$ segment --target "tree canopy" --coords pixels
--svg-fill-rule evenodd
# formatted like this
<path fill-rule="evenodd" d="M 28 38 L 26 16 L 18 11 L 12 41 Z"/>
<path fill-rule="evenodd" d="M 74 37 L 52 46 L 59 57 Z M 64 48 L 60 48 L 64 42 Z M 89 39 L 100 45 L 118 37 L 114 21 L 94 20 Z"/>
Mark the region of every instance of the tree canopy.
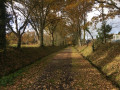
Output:
<path fill-rule="evenodd" d="M 118 4 L 116 3 L 120 3 L 120 1 L 118 0 L 19 0 L 7 0 L 6 3 L 8 9 L 6 11 L 4 6 L 3 10 L 1 7 L 2 12 L 4 12 L 1 17 L 7 18 L 5 16 L 6 13 L 10 14 L 9 15 L 9 18 L 6 20 L 8 21 L 6 25 L 7 25 L 8 32 L 11 32 L 16 35 L 17 40 L 17 47 L 20 48 L 21 46 L 23 34 L 25 34 L 28 29 L 32 28 L 32 30 L 34 30 L 36 39 L 39 46 L 44 46 L 44 39 L 47 34 L 51 39 L 52 44 L 50 45 L 54 45 L 55 44 L 56 34 L 57 34 L 63 39 L 63 37 L 67 39 L 72 40 L 67 42 L 71 42 L 75 44 L 81 45 L 86 43 L 86 32 L 87 34 L 88 32 L 93 40 L 93 36 L 90 29 L 87 28 L 92 27 L 92 24 L 95 25 L 100 22 L 102 22 L 102 26 L 103 30 L 101 30 L 103 34 L 104 38 L 104 42 L 106 43 L 106 34 L 105 34 L 107 30 L 105 21 L 106 22 L 108 18 L 114 18 L 115 16 L 120 14 L 120 8 Z M 96 11 L 97 10 L 101 13 L 97 16 L 93 17 L 91 21 L 89 22 L 88 23 L 87 16 L 88 18 L 88 13 L 93 12 L 93 7 Z M 105 9 L 109 10 L 107 11 L 109 12 L 105 13 Z M 60 40 L 62 44 L 62 42 L 65 40 Z M 4 0 L 1 2 L 3 3 L 5 1 Z M 1 34 L 4 35 L 6 34 Z"/>

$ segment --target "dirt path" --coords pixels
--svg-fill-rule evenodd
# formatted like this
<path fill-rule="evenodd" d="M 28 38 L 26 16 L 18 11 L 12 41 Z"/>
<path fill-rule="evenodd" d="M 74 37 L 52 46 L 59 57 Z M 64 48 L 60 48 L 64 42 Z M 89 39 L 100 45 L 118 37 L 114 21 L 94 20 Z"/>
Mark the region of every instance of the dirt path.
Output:
<path fill-rule="evenodd" d="M 47 90 L 118 90 L 112 83 L 104 78 L 99 71 L 92 66 L 87 60 L 83 59 L 83 58 L 75 49 L 70 47 L 71 48 L 68 48 L 55 55 L 52 59 L 50 59 L 46 62 L 35 65 L 31 67 L 28 71 L 29 72 L 24 73 L 24 75 L 18 79 L 17 80 L 15 85 L 11 85 L 4 88 L 0 88 L 3 90 L 3 89 L 10 90 Z"/>

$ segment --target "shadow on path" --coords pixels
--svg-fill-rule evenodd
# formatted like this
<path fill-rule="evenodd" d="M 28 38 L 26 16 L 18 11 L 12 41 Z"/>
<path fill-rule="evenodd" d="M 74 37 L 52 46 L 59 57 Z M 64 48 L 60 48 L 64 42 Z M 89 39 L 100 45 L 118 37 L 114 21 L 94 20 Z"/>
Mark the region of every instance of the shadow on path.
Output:
<path fill-rule="evenodd" d="M 70 47 L 62 51 L 57 54 L 52 58 L 49 60 L 48 58 L 49 63 L 46 63 L 48 64 L 44 66 L 40 65 L 44 62 L 41 62 L 41 64 L 39 64 L 30 68 L 28 72 L 30 72 L 25 76 L 27 77 L 32 76 L 28 79 L 23 77 L 21 81 L 22 84 L 20 86 L 19 82 L 18 85 L 14 86 L 16 85 L 11 86 L 11 88 L 15 88 L 13 90 L 49 90 L 119 90 L 109 81 L 94 67 L 86 60 L 80 55 L 79 54 L 74 48 Z M 7 88 L 10 88 L 9 85 Z M 8 90 L 10 90 L 12 89 L 7 89 L 5 89 Z M 43 70 L 42 68 L 43 66 Z"/>
<path fill-rule="evenodd" d="M 59 90 L 70 89 L 68 90 L 72 89 L 72 85 L 70 85 L 73 80 L 71 73 L 72 66 L 72 62 L 71 53 L 72 53 L 71 49 L 65 49 L 65 50 L 56 55 L 46 68 L 42 75 L 42 76 L 39 77 L 38 81 L 33 84 L 33 85 L 28 87 L 26 90 L 34 90 L 32 89 L 39 90 L 46 90 L 44 89 L 52 90 L 56 90 L 61 89 Z"/>

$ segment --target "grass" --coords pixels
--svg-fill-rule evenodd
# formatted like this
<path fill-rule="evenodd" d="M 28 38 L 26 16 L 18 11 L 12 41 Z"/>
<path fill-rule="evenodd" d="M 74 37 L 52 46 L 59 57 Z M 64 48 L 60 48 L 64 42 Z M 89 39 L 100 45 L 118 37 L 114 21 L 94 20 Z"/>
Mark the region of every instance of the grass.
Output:
<path fill-rule="evenodd" d="M 48 82 L 53 84 L 54 82 L 55 84 L 55 80 L 53 79 L 49 79 Z"/>
<path fill-rule="evenodd" d="M 39 47 L 39 45 L 38 44 L 35 44 L 31 45 L 21 45 L 21 47 Z M 17 44 L 12 44 L 10 45 L 8 46 L 10 47 L 17 47 Z"/>
<path fill-rule="evenodd" d="M 76 46 L 75 49 L 76 47 L 78 51 L 86 57 L 90 55 L 92 52 L 92 46 L 90 44 L 89 46 L 85 45 L 83 46 Z"/>
<path fill-rule="evenodd" d="M 35 61 L 34 62 L 33 64 L 27 65 L 24 67 L 14 72 L 4 76 L 0 78 L 0 86 L 7 86 L 7 85 L 11 85 L 14 84 L 14 83 L 17 77 L 20 76 L 23 77 L 25 75 L 23 74 L 25 72 L 27 73 L 27 71 L 29 71 L 29 69 L 35 66 L 37 67 L 38 65 L 40 65 L 40 62 L 42 64 L 42 67 L 43 67 L 48 64 L 47 63 L 49 62 L 50 58 L 52 58 L 56 53 L 50 54 L 50 55 L 48 55 L 48 56 L 41 59 L 39 59 Z M 63 48 L 63 47 L 56 47 L 57 49 L 56 50 L 60 50 L 60 48 Z M 46 48 L 50 48 L 50 47 L 46 47 Z M 55 48 L 55 47 L 54 48 Z M 50 49 L 49 49 L 50 50 Z M 53 50 L 54 51 L 54 50 Z M 28 73 L 29 73 L 29 72 Z"/>
<path fill-rule="evenodd" d="M 6 60 L 3 61 L 5 62 L 0 63 L 0 77 L 7 75 L 16 71 L 16 70 L 20 70 L 19 69 L 33 63 L 38 60 L 55 52 L 60 50 L 64 48 L 65 47 L 56 47 L 58 46 L 54 47 L 42 47 L 44 48 L 40 47 L 42 48 L 38 47 L 30 47 L 26 46 L 28 47 L 22 47 L 21 50 L 17 50 L 17 49 L 13 47 L 11 48 L 7 48 L 6 55 Z"/>
<path fill-rule="evenodd" d="M 105 74 L 120 87 L 120 44 L 118 43 L 108 43 L 104 44 L 98 45 L 100 46 L 96 48 L 95 52 L 92 52 L 92 46 L 90 45 L 87 47 L 88 46 L 76 47 L 82 55 L 88 58 L 91 62 L 92 63 L 100 69 L 101 69 L 101 71 Z"/>
<path fill-rule="evenodd" d="M 2 48 L 1 50 L 0 48 L 0 52 L 3 52 Z"/>
<path fill-rule="evenodd" d="M 18 70 L 18 71 L 10 74 L 6 76 L 4 76 L 1 78 L 0 79 L 0 86 L 6 86 L 8 83 L 10 85 L 14 83 L 14 79 L 18 76 L 20 76 L 22 74 L 23 70 Z"/>

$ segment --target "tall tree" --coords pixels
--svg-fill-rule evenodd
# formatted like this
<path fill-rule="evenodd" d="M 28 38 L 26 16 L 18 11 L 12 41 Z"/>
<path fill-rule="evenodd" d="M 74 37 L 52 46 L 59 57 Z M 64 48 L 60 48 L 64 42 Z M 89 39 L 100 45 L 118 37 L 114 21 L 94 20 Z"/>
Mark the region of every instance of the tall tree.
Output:
<path fill-rule="evenodd" d="M 81 43 L 82 39 L 81 41 L 82 32 L 81 30 L 82 30 L 81 26 L 85 26 L 87 22 L 87 18 L 86 20 L 87 16 L 87 13 L 91 10 L 93 3 L 93 1 L 85 0 L 76 0 L 72 1 L 68 1 L 67 10 L 70 10 L 68 11 L 69 13 L 68 12 L 69 16 L 70 20 L 71 18 L 72 24 L 76 24 L 73 26 L 76 26 L 76 32 L 75 30 L 76 34 L 77 35 L 75 35 L 78 42 L 78 45 L 81 45 L 80 41 Z M 83 40 L 85 44 L 85 36 L 86 28 L 83 28 Z"/>
<path fill-rule="evenodd" d="M 6 8 L 5 4 L 6 0 L 1 0 L 0 3 L 0 49 L 5 49 L 6 47 L 6 16 L 7 16 L 6 12 Z"/>
<path fill-rule="evenodd" d="M 1 0 L 0 3 L 0 63 L 1 63 L 5 60 L 6 50 L 6 21 L 7 17 L 6 6 L 5 7 L 6 0 Z M 2 66 L 2 68 L 3 68 L 3 67 Z"/>
<path fill-rule="evenodd" d="M 111 31 L 112 27 L 112 25 L 111 27 L 108 23 L 108 25 L 104 24 L 101 26 L 102 27 L 97 30 L 98 34 L 97 38 L 100 42 L 104 43 L 104 39 L 106 39 L 106 40 L 111 38 L 111 35 L 108 33 Z M 105 32 L 104 30 L 105 28 Z M 103 33 L 103 31 L 104 31 L 104 32 Z M 104 38 L 104 36 L 105 36 L 105 37 Z"/>
<path fill-rule="evenodd" d="M 55 38 L 54 40 L 54 34 L 56 30 L 56 28 L 61 19 L 60 17 L 57 17 L 56 13 L 51 13 L 50 15 L 49 13 L 48 20 L 49 23 L 48 28 L 51 35 L 52 45 L 53 46 L 54 46 L 54 42 Z"/>
<path fill-rule="evenodd" d="M 63 5 L 60 3 L 63 3 L 64 0 L 59 1 L 57 0 L 35 0 L 37 1 L 33 1 L 33 3 L 37 3 L 36 8 L 35 7 L 33 11 L 32 12 L 32 16 L 31 14 L 29 22 L 36 32 L 36 33 L 38 37 L 39 44 L 40 46 L 44 46 L 44 30 L 46 26 L 47 26 L 49 22 L 47 22 L 47 17 L 51 11 L 56 10 L 56 12 L 61 11 L 59 10 L 63 7 L 59 5 Z"/>
<path fill-rule="evenodd" d="M 99 7 L 95 7 L 97 8 L 95 9 L 99 11 L 99 15 L 94 17 L 93 16 L 93 21 L 97 24 L 99 22 L 103 23 L 102 24 L 102 29 L 99 30 L 103 30 L 100 32 L 104 33 L 101 35 L 103 35 L 102 39 L 103 37 L 103 42 L 106 43 L 106 36 L 107 38 L 106 33 L 106 23 L 108 18 L 109 20 L 109 17 L 112 18 L 116 15 L 109 11 L 110 9 L 108 8 L 111 8 L 107 5 L 108 4 L 103 1 L 105 0 L 102 0 L 97 2 L 100 2 L 96 5 L 99 5 Z M 108 13 L 105 13 L 105 9 L 109 10 L 108 11 Z M 110 13 L 109 14 L 109 12 L 110 12 Z"/>
<path fill-rule="evenodd" d="M 44 33 L 44 30 L 46 26 L 46 21 L 47 23 L 46 19 L 47 21 L 47 17 L 50 11 L 50 9 L 54 2 L 54 0 L 49 0 L 51 1 L 47 0 L 39 0 L 37 1 L 33 1 L 33 3 L 36 3 L 36 6 L 32 12 L 32 16 L 31 14 L 29 22 L 36 32 L 37 36 L 38 36 L 39 44 L 40 46 L 44 46 L 44 37 L 43 39 L 44 35 L 43 37 Z"/>
<path fill-rule="evenodd" d="M 12 0 L 8 3 L 8 5 L 10 8 L 11 9 L 9 13 L 11 14 L 12 18 L 8 24 L 9 25 L 7 25 L 10 30 L 15 34 L 18 40 L 17 47 L 18 49 L 21 48 L 21 41 L 22 37 L 25 32 L 26 28 L 28 24 L 28 21 L 31 11 L 29 11 L 25 8 L 23 7 L 25 6 L 22 6 L 19 2 L 19 6 L 18 4 L 16 1 Z M 26 17 L 23 16 L 26 15 Z M 22 9 L 24 8 L 24 10 Z M 21 8 L 20 6 L 21 5 Z"/>

